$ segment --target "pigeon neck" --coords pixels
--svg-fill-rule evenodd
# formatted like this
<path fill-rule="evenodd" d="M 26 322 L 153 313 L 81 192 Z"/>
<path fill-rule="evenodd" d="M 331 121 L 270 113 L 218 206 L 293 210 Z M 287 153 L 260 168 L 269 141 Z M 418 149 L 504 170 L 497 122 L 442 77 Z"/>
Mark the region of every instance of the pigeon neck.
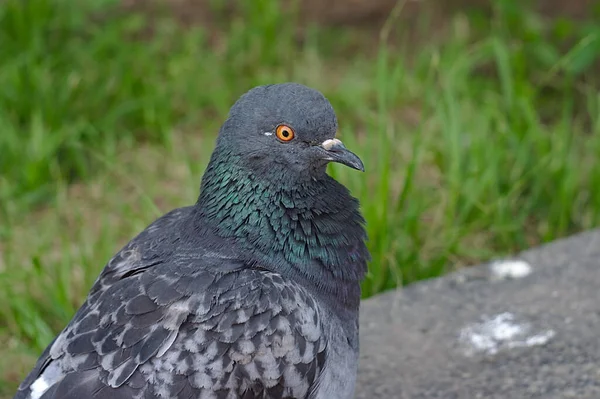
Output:
<path fill-rule="evenodd" d="M 261 179 L 231 155 L 221 158 L 217 155 L 212 158 L 203 178 L 201 192 L 197 205 L 198 226 L 210 226 L 218 236 L 228 239 L 245 254 L 249 254 L 248 261 L 296 280 L 303 279 L 324 291 L 336 294 L 344 301 L 350 301 L 353 307 L 361 295 L 359 284 L 365 273 L 368 254 L 365 244 L 364 220 L 358 211 L 358 201 L 351 196 L 346 188 L 326 174 L 317 180 L 311 179 L 295 184 L 273 185 L 273 179 Z"/>

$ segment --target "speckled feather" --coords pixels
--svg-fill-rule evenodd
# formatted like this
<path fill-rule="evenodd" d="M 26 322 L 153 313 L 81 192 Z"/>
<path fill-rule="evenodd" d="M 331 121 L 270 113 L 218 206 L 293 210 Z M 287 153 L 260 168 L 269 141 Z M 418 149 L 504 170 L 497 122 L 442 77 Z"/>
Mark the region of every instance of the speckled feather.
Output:
<path fill-rule="evenodd" d="M 243 154 L 222 143 L 228 132 L 222 130 L 217 147 L 203 179 L 201 193 L 197 205 L 174 210 L 153 223 L 110 260 L 93 286 L 87 299 L 69 324 L 44 352 L 35 367 L 20 386 L 16 399 L 133 398 L 347 398 L 352 396 L 358 352 L 358 304 L 360 297 L 359 281 L 364 275 L 368 255 L 364 242 L 366 238 L 357 202 L 344 187 L 323 173 L 302 178 L 270 173 L 269 178 L 261 178 L 260 164 L 249 167 Z M 239 123 L 233 108 L 228 124 Z"/>

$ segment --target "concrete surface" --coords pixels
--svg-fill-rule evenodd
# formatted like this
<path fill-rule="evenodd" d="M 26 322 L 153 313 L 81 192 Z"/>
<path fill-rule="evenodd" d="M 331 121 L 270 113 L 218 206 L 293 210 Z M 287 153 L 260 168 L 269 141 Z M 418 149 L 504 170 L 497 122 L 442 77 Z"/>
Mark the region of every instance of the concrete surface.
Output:
<path fill-rule="evenodd" d="M 496 398 L 500 399 L 559 398 L 600 399 L 600 229 L 524 252 L 516 257 L 517 263 L 498 263 L 479 266 L 373 298 L 363 303 L 361 313 L 361 359 L 356 395 L 356 399 L 398 398 L 447 399 Z"/>

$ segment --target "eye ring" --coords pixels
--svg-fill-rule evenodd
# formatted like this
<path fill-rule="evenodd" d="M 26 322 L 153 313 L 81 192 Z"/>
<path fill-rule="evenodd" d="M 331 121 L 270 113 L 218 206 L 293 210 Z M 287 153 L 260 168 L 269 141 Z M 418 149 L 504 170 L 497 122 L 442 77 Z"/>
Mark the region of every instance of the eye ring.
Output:
<path fill-rule="evenodd" d="M 284 142 L 288 142 L 294 139 L 295 135 L 295 133 L 293 129 L 289 126 L 285 124 L 281 124 L 277 126 L 276 131 L 276 136 L 279 140 Z"/>

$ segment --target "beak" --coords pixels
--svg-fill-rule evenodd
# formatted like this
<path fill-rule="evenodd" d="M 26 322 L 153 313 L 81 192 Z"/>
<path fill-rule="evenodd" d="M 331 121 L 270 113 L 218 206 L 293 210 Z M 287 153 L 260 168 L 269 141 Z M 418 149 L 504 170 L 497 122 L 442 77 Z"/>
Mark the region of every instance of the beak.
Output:
<path fill-rule="evenodd" d="M 364 172 L 364 166 L 360 158 L 345 147 L 341 141 L 337 139 L 328 139 L 320 145 L 324 150 L 324 159 L 329 161 L 343 164 L 357 170 Z"/>

